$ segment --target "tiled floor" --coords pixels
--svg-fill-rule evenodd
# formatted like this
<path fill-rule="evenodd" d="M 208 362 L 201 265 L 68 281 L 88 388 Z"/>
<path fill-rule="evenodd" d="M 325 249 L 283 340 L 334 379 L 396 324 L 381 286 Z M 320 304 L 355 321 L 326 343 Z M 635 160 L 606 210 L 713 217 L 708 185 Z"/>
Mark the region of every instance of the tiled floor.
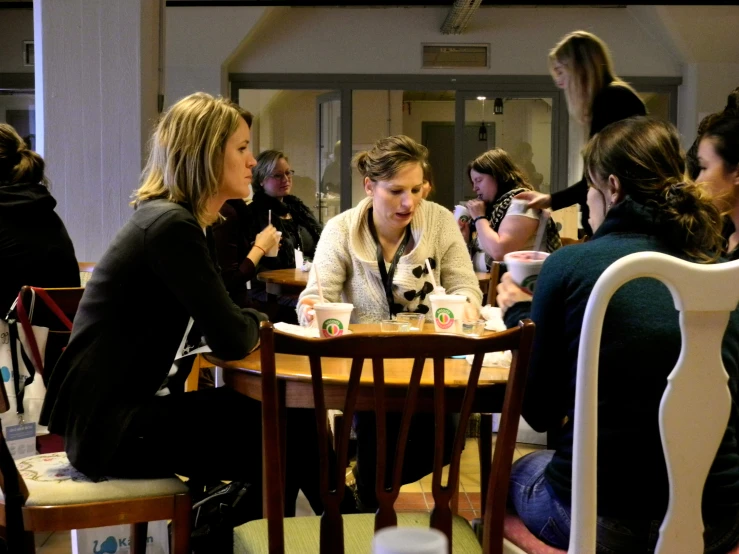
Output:
<path fill-rule="evenodd" d="M 468 439 L 462 455 L 460 481 L 461 485 L 459 503 L 459 514 L 471 520 L 481 516 L 480 482 L 477 439 Z M 403 486 L 396 504 L 397 511 L 430 511 L 433 507 L 433 500 L 431 492 L 431 477 L 430 475 L 417 482 Z M 57 532 L 55 533 L 40 533 L 36 535 L 37 554 L 72 554 L 70 532 Z M 296 511 L 298 516 L 314 515 L 305 497 L 301 494 L 299 497 Z M 519 443 L 514 454 L 514 461 L 527 453 L 544 448 L 540 446 Z M 445 475 L 442 482 L 446 480 Z"/>

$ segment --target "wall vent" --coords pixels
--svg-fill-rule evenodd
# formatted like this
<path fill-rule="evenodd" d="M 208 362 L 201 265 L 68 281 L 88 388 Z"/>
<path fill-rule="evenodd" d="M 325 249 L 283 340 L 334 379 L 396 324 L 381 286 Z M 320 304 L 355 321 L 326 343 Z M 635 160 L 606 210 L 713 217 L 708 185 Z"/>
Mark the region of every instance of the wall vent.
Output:
<path fill-rule="evenodd" d="M 470 68 L 489 68 L 489 44 L 422 44 L 422 68 L 429 69 Z"/>

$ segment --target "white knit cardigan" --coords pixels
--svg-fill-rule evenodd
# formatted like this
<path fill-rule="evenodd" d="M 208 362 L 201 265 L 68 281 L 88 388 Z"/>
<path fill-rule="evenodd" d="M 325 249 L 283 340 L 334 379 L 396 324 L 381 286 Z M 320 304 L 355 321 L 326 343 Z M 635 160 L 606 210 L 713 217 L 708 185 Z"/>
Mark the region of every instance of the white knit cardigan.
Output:
<path fill-rule="evenodd" d="M 326 224 L 316 249 L 313 266 L 319 272 L 325 300 L 332 302 L 348 302 L 354 304 L 351 323 L 371 323 L 390 318 L 389 310 L 376 259 L 376 244 L 368 227 L 368 211 L 372 206 L 372 198 L 366 198 L 357 206 L 334 217 Z M 415 311 L 420 303 L 430 307 L 429 296 L 417 294 L 430 279 L 425 271 L 425 259 L 433 258 L 436 263 L 434 274 L 437 283 L 446 288 L 447 293 L 464 295 L 477 307 L 481 305 L 482 294 L 467 250 L 457 224 L 451 212 L 442 206 L 423 199 L 416 209 L 411 224 L 412 248 L 400 258 L 393 280 L 394 301 L 404 306 L 404 311 Z M 314 270 L 311 270 L 308 283 L 300 298 L 319 299 Z M 306 307 L 301 305 L 298 309 L 300 324 L 307 324 L 305 317 Z M 411 295 L 412 290 L 415 297 L 409 301 L 404 293 Z M 432 322 L 430 308 L 425 319 Z"/>

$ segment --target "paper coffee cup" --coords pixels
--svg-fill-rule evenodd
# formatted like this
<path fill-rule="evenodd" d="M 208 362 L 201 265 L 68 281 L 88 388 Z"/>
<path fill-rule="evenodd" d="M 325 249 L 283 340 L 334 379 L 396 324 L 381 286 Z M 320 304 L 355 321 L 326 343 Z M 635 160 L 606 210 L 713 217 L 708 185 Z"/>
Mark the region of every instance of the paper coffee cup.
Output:
<path fill-rule="evenodd" d="M 326 338 L 332 338 L 342 336 L 348 330 L 350 319 L 354 306 L 350 303 L 317 303 L 312 307 L 315 311 L 318 328 L 321 337 Z"/>
<path fill-rule="evenodd" d="M 279 247 L 280 239 L 281 241 L 282 232 L 278 231 L 276 233 L 278 236 L 278 241 L 276 245 L 268 251 L 265 255 L 268 257 L 275 257 L 278 255 Z"/>
<path fill-rule="evenodd" d="M 467 301 L 464 295 L 431 294 L 429 296 L 434 322 L 436 332 L 447 333 L 461 334 L 461 322 L 463 318 L 464 307 Z"/>
<path fill-rule="evenodd" d="M 454 216 L 457 221 L 461 218 L 459 217 L 465 216 L 469 217 L 470 215 L 468 210 L 465 206 L 461 205 L 456 205 L 454 211 Z"/>
<path fill-rule="evenodd" d="M 534 293 L 536 282 L 544 262 L 549 255 L 547 252 L 533 251 L 519 251 L 509 253 L 504 256 L 504 261 L 513 281 L 522 289 L 530 294 Z"/>
<path fill-rule="evenodd" d="M 446 554 L 449 550 L 448 539 L 442 532 L 432 528 L 391 527 L 382 529 L 376 533 L 372 543 L 372 554 Z"/>

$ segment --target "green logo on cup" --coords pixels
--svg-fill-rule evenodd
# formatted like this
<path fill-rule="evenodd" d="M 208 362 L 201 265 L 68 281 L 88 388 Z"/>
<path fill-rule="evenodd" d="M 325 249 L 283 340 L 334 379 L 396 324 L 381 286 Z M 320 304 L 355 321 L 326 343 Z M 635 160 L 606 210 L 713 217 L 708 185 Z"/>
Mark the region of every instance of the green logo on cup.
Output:
<path fill-rule="evenodd" d="M 436 325 L 441 329 L 447 329 L 451 327 L 454 323 L 454 315 L 452 311 L 446 308 L 438 308 L 435 312 L 435 317 Z"/>
<path fill-rule="evenodd" d="M 535 284 L 538 278 L 538 274 L 536 275 L 531 275 L 525 278 L 520 286 L 523 290 L 533 294 L 535 289 Z"/>
<path fill-rule="evenodd" d="M 343 334 L 344 327 L 341 321 L 337 319 L 333 318 L 325 319 L 322 326 L 322 335 L 324 338 L 328 338 L 340 336 Z"/>

